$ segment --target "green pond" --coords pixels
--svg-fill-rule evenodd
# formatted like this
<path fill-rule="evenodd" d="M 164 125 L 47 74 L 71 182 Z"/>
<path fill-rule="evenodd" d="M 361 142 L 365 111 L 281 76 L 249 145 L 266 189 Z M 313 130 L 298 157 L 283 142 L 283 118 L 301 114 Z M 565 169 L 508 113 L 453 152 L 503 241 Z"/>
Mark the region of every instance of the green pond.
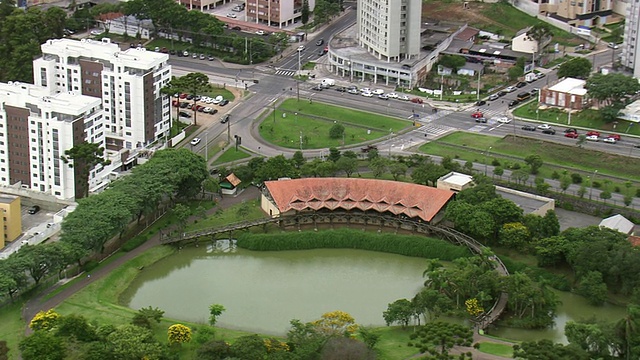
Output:
<path fill-rule="evenodd" d="M 222 304 L 227 310 L 219 317 L 218 326 L 268 334 L 283 335 L 289 328 L 290 319 L 298 319 L 305 322 L 317 319 L 325 312 L 340 310 L 350 313 L 359 324 L 369 326 L 385 326 L 382 314 L 389 303 L 402 298 L 412 298 L 424 281 L 422 274 L 426 267 L 426 259 L 360 250 L 338 249 L 268 252 L 259 252 L 202 244 L 198 247 L 188 247 L 144 269 L 120 298 L 122 303 L 134 309 L 151 306 L 165 310 L 165 316 L 188 321 L 207 323 L 209 304 Z M 527 340 L 544 338 L 564 342 L 563 328 L 567 321 L 595 316 L 602 319 L 618 319 L 626 312 L 622 307 L 608 306 L 597 308 L 588 305 L 583 298 L 567 293 L 559 293 L 562 301 L 554 328 L 543 330 L 524 330 L 508 328 L 491 329 L 489 334 L 519 340 Z"/>

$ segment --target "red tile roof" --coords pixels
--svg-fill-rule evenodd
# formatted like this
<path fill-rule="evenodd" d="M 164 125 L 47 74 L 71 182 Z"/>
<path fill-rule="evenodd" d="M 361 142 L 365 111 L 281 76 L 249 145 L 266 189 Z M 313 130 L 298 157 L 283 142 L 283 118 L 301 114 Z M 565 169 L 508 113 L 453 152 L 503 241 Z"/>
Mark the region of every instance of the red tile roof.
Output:
<path fill-rule="evenodd" d="M 469 41 L 475 36 L 479 34 L 479 30 L 474 28 L 468 27 L 467 28 L 459 33 L 455 38 L 461 40 L 465 41 Z"/>
<path fill-rule="evenodd" d="M 234 187 L 237 187 L 241 182 L 241 180 L 233 173 L 231 173 L 224 179 L 228 182 Z"/>
<path fill-rule="evenodd" d="M 382 180 L 351 178 L 305 178 L 273 181 L 268 181 L 264 183 L 280 212 L 282 213 L 292 210 L 345 209 L 373 210 L 379 212 L 387 211 L 397 215 L 403 214 L 410 217 L 417 217 L 430 222 L 452 197 L 454 192 L 416 184 Z"/>

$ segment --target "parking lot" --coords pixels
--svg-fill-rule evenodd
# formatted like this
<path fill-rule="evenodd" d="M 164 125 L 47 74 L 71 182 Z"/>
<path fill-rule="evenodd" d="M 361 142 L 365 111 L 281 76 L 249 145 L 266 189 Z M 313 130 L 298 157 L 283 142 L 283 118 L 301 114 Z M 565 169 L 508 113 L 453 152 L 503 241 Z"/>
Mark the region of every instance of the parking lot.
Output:
<path fill-rule="evenodd" d="M 195 97 L 196 100 L 194 105 L 194 97 L 187 94 L 175 94 L 172 100 L 172 108 L 179 107 L 178 113 L 181 120 L 193 118 L 193 114 L 196 110 L 198 113 L 197 117 L 200 119 L 215 119 L 220 116 L 218 113 L 224 110 L 226 106 L 230 103 L 228 99 L 225 99 L 221 96 L 212 97 L 202 96 Z"/>

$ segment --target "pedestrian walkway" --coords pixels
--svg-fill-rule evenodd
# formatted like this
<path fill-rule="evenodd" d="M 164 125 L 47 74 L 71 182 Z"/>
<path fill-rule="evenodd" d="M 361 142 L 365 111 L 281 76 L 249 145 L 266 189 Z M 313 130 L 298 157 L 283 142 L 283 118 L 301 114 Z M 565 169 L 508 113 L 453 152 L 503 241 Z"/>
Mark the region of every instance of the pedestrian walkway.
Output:
<path fill-rule="evenodd" d="M 277 70 L 275 73 L 275 75 L 286 77 L 293 77 L 296 73 L 298 71 L 292 70 Z"/>
<path fill-rule="evenodd" d="M 439 124 L 426 124 L 415 131 L 425 135 L 421 135 L 429 139 L 439 137 L 446 134 L 458 130 L 455 128 L 450 126 Z"/>

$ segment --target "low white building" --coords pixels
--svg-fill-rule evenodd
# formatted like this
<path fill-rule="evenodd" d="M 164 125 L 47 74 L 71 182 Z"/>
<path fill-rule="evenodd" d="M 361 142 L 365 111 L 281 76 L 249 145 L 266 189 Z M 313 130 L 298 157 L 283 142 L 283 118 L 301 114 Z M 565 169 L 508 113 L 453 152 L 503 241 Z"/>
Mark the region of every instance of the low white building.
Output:
<path fill-rule="evenodd" d="M 587 97 L 586 81 L 584 80 L 572 78 L 564 78 L 552 85 L 543 87 L 540 91 L 539 101 L 541 105 L 554 106 L 569 110 L 581 110 L 588 107 L 589 103 Z"/>
<path fill-rule="evenodd" d="M 513 51 L 521 52 L 531 54 L 536 54 L 540 52 L 541 48 L 543 48 L 551 41 L 551 37 L 543 39 L 540 43 L 536 40 L 527 35 L 527 34 L 532 27 L 528 27 L 517 32 L 515 36 L 511 42 L 511 47 Z"/>
<path fill-rule="evenodd" d="M 457 193 L 461 191 L 474 186 L 473 177 L 469 175 L 456 172 L 450 172 L 437 180 L 437 188 L 440 189 L 453 191 Z"/>
<path fill-rule="evenodd" d="M 626 235 L 634 235 L 635 224 L 620 214 L 617 214 L 610 217 L 604 219 L 600 222 L 599 227 L 603 227 L 618 231 Z"/>
<path fill-rule="evenodd" d="M 33 190 L 52 195 L 60 199 L 75 199 L 83 196 L 87 184 L 83 183 L 77 167 L 71 167 L 61 159 L 65 151 L 84 141 L 104 146 L 105 136 L 104 116 L 101 99 L 82 95 L 77 92 L 50 93 L 47 89 L 31 84 L 12 82 L 0 84 L 0 185 L 11 186 L 19 185 L 23 188 Z M 89 188 L 98 186 L 119 162 L 106 167 L 99 166 L 91 170 L 89 176 Z"/>
<path fill-rule="evenodd" d="M 105 28 L 109 30 L 109 33 L 121 35 L 125 35 L 132 37 L 139 37 L 143 39 L 150 39 L 152 33 L 154 28 L 151 20 L 145 19 L 141 20 L 131 15 L 128 16 L 124 15 L 118 18 L 103 21 Z"/>

